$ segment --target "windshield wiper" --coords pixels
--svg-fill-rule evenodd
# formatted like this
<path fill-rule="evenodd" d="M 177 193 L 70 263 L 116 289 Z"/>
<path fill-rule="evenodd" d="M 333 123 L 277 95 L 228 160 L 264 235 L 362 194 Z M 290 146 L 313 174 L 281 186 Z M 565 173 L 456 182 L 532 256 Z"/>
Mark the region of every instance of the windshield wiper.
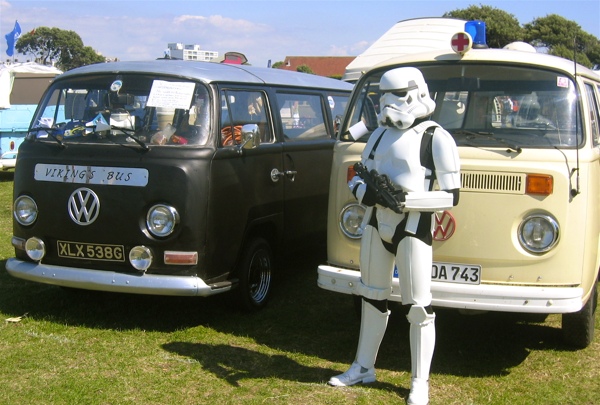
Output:
<path fill-rule="evenodd" d="M 29 133 L 35 132 L 42 131 L 46 132 L 53 140 L 57 142 L 62 149 L 66 147 L 62 140 L 57 137 L 56 132 L 60 130 L 59 128 L 39 127 L 34 127 L 29 130 Z M 35 140 L 39 137 L 35 136 Z"/>
<path fill-rule="evenodd" d="M 506 140 L 506 139 L 494 136 L 494 133 L 490 132 L 484 132 L 480 131 L 476 132 L 462 129 L 461 130 L 451 131 L 453 135 L 465 135 L 466 139 L 471 140 L 477 138 L 483 138 L 495 141 L 501 142 L 504 146 L 508 147 L 508 152 L 513 151 L 517 153 L 521 153 L 523 148 L 513 143 Z"/>
<path fill-rule="evenodd" d="M 130 138 L 139 145 L 146 151 L 150 149 L 149 148 L 146 144 L 145 142 L 144 142 L 136 136 L 134 135 L 136 131 L 130 128 L 129 128 L 113 126 L 111 124 L 111 129 L 119 130 L 123 132 Z"/>

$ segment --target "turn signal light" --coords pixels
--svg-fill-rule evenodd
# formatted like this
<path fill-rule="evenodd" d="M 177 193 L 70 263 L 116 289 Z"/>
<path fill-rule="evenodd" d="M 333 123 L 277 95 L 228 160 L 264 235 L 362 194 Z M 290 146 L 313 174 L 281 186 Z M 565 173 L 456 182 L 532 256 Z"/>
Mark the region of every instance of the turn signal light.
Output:
<path fill-rule="evenodd" d="M 356 175 L 356 171 L 354 169 L 354 165 L 350 166 L 349 166 L 347 170 L 347 183 Z"/>
<path fill-rule="evenodd" d="M 544 195 L 548 195 L 552 194 L 553 190 L 553 178 L 551 175 L 533 174 L 528 174 L 526 178 L 526 194 Z"/>
<path fill-rule="evenodd" d="M 198 252 L 168 251 L 164 251 L 164 260 L 165 264 L 178 265 L 196 265 L 198 262 Z"/>

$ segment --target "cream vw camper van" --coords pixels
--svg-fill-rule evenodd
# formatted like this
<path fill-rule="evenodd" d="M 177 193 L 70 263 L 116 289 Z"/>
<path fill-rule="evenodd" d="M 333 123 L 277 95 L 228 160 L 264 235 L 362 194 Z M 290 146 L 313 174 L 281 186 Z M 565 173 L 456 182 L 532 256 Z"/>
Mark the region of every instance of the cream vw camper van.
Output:
<path fill-rule="evenodd" d="M 600 74 L 570 61 L 539 53 L 526 44 L 513 44 L 503 49 L 487 49 L 464 32 L 447 37 L 447 48 L 402 55 L 375 65 L 361 76 L 356 85 L 335 146 L 329 202 L 328 229 L 328 262 L 318 268 L 318 283 L 323 289 L 357 295 L 359 254 L 364 208 L 355 200 L 347 186 L 370 132 L 377 127 L 379 78 L 389 69 L 412 65 L 422 71 L 437 106 L 432 118 L 452 134 L 459 148 L 462 186 L 459 205 L 448 212 L 437 212 L 434 233 L 434 263 L 432 269 L 433 306 L 464 310 L 562 314 L 562 328 L 565 341 L 576 347 L 587 347 L 593 339 L 599 269 L 600 197 Z M 351 128 L 364 124 L 369 132 L 356 141 L 350 136 Z M 400 302 L 398 279 L 394 279 L 392 299 Z"/>

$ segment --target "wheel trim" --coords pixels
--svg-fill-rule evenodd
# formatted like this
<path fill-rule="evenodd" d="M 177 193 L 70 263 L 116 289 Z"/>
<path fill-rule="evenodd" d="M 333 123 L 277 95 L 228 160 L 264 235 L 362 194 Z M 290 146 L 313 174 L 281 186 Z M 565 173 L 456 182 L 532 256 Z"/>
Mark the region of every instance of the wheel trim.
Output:
<path fill-rule="evenodd" d="M 271 281 L 271 265 L 269 256 L 267 252 L 263 250 L 260 250 L 255 253 L 252 258 L 248 277 L 250 295 L 253 301 L 259 303 L 266 299 L 269 289 Z"/>

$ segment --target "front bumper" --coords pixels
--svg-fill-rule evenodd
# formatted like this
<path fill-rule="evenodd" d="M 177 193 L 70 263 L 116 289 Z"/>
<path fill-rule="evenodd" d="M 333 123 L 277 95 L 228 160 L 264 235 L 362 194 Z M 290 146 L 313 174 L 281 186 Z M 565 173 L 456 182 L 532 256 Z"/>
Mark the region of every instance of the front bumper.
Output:
<path fill-rule="evenodd" d="M 28 262 L 13 258 L 9 258 L 6 264 L 7 272 L 14 277 L 36 282 L 80 289 L 139 294 L 175 296 L 210 296 L 230 290 L 232 285 L 221 286 L 217 288 L 206 284 L 201 278 L 193 276 L 177 276 L 146 274 L 130 274 L 101 270 L 95 270 L 49 265 Z"/>
<path fill-rule="evenodd" d="M 470 285 L 438 282 L 432 281 L 432 306 L 461 309 L 491 311 L 529 313 L 567 313 L 579 311 L 582 307 L 583 289 L 579 287 L 525 286 L 479 284 L 481 285 Z M 318 268 L 318 286 L 326 290 L 348 294 L 359 295 L 357 288 L 360 282 L 360 271 L 343 269 L 321 264 Z M 391 301 L 402 302 L 398 279 L 393 278 Z"/>

